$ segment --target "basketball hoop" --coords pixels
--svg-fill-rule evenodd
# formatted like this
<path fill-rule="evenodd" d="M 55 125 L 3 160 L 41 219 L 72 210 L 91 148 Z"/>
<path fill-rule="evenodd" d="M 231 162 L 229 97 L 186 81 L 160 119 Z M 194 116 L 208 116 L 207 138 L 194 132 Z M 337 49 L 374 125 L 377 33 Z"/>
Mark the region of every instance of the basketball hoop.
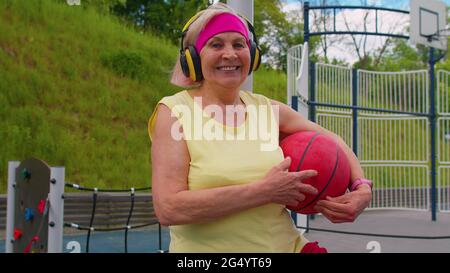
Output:
<path fill-rule="evenodd" d="M 447 38 L 449 34 L 449 29 L 447 25 L 447 17 L 446 6 L 444 2 L 436 0 L 410 0 L 410 40 L 412 44 L 419 44 L 447 51 Z"/>

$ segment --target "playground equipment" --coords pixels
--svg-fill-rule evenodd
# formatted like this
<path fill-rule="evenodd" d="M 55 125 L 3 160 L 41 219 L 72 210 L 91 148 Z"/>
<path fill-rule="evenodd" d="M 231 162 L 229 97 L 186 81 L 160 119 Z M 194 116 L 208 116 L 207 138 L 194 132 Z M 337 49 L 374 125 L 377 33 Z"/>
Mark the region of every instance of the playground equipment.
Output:
<path fill-rule="evenodd" d="M 44 162 L 38 159 L 32 158 L 21 162 L 9 162 L 8 169 L 8 189 L 7 212 L 6 245 L 5 249 L 7 253 L 15 252 L 44 252 L 55 253 L 62 252 L 63 220 L 63 215 L 64 201 L 63 197 L 64 187 L 64 168 L 58 167 L 50 167 Z"/>
<path fill-rule="evenodd" d="M 125 253 L 128 253 L 128 230 L 158 224 L 159 252 L 163 252 L 161 228 L 157 220 L 151 220 L 132 226 L 130 221 L 135 211 L 140 209 L 135 207 L 135 192 L 148 190 L 151 188 L 132 188 L 128 190 L 88 188 L 65 182 L 65 167 L 50 167 L 42 160 L 33 158 L 20 162 L 14 161 L 8 163 L 8 186 L 7 209 L 6 244 L 5 253 L 38 253 L 42 252 L 57 253 L 63 252 L 63 227 L 87 231 L 86 254 L 89 250 L 91 233 L 95 231 L 125 231 Z M 116 209 L 119 213 L 126 209 L 126 223 L 118 227 L 122 223 L 117 223 L 111 228 L 101 228 L 93 226 L 99 203 L 98 192 L 112 192 L 117 193 L 130 192 L 130 208 L 125 207 Z M 75 223 L 64 223 L 64 190 L 66 186 L 77 190 L 92 192 L 92 209 L 88 227 Z M 147 214 L 140 213 L 140 217 L 147 217 Z M 122 203 L 127 199 L 121 196 Z"/>

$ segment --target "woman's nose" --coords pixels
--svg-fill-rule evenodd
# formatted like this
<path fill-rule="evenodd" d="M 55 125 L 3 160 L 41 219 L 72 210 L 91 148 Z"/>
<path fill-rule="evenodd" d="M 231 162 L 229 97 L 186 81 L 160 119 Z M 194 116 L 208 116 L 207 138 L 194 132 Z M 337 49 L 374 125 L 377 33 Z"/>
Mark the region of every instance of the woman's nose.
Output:
<path fill-rule="evenodd" d="M 237 57 L 237 55 L 236 51 L 232 45 L 229 45 L 225 46 L 223 50 L 224 50 L 222 55 L 224 59 L 225 58 L 233 58 Z"/>

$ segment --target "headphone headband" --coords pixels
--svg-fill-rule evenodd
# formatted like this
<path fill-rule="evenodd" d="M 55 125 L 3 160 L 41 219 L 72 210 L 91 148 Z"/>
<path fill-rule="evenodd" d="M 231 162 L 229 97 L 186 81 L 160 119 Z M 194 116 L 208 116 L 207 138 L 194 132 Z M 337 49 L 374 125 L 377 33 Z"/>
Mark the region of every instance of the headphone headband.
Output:
<path fill-rule="evenodd" d="M 184 44 L 183 46 L 185 36 L 187 33 L 191 24 L 200 16 L 202 12 L 198 12 L 187 21 L 182 30 L 181 41 L 180 48 L 180 52 L 184 51 Z M 237 14 L 237 16 L 243 19 L 247 24 L 248 29 L 249 31 L 252 35 L 252 40 L 255 42 L 256 46 L 259 46 L 258 41 L 254 27 L 252 24 L 246 17 L 239 14 Z"/>
<path fill-rule="evenodd" d="M 182 30 L 182 32 L 186 32 L 188 28 L 193 22 L 194 21 L 200 16 L 201 12 L 199 12 L 197 13 L 189 19 L 185 25 L 184 26 Z"/>

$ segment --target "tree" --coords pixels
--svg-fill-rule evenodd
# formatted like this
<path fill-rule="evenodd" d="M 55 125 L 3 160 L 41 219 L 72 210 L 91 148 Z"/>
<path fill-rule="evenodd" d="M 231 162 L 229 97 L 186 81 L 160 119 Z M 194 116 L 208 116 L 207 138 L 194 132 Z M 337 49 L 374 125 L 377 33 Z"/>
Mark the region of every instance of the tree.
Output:
<path fill-rule="evenodd" d="M 322 36 L 313 36 L 309 38 L 310 59 L 315 62 L 321 61 L 327 63 L 339 64 L 346 65 L 344 61 L 333 58 L 331 61 L 329 58 L 329 49 L 342 41 L 345 38 L 341 35 L 337 36 L 320 35 Z M 309 29 L 310 32 L 314 32 L 330 30 L 332 27 L 332 14 L 331 9 L 325 9 L 321 10 L 309 10 L 309 20 L 310 24 Z M 337 5 L 339 1 L 335 0 L 297 0 L 303 7 L 304 3 L 308 1 L 311 6 L 324 6 Z M 297 18 L 299 19 L 301 18 L 304 22 L 303 13 L 303 9 Z"/>
<path fill-rule="evenodd" d="M 125 4 L 123 3 L 127 0 L 78 0 L 80 5 L 83 7 L 92 7 L 96 9 L 99 12 L 103 14 L 109 14 L 113 8 L 115 6 L 119 4 Z M 68 3 L 68 0 L 58 0 L 65 3 Z"/>
<path fill-rule="evenodd" d="M 358 60 L 354 65 L 355 68 L 369 69 L 372 70 L 378 67 L 385 53 L 393 46 L 395 41 L 400 38 L 389 38 L 378 36 L 379 37 L 364 35 L 351 35 L 351 42 L 347 42 L 347 45 L 353 46 L 354 51 L 357 54 Z M 342 13 L 347 32 L 348 31 L 353 31 L 361 27 L 364 32 L 368 31 L 373 32 L 375 27 L 377 30 L 384 29 L 382 32 L 391 34 L 395 33 L 399 26 L 403 23 L 400 19 L 394 24 L 393 23 L 383 24 L 382 16 L 379 14 L 383 14 L 387 18 L 395 15 L 391 12 L 379 11 L 376 13 L 372 10 L 364 10 L 363 15 L 363 19 L 358 25 L 350 25 L 347 17 L 344 12 Z M 381 45 L 377 49 L 368 50 L 368 45 L 374 43 L 377 38 Z M 369 5 L 367 0 L 360 0 L 361 6 L 375 6 L 375 2 Z M 379 17 L 375 20 L 375 16 Z"/>
<path fill-rule="evenodd" d="M 199 10 L 206 8 L 210 2 L 207 0 L 127 0 L 123 3 L 120 3 L 114 6 L 113 11 L 115 14 L 127 20 L 140 30 L 151 32 L 159 36 L 164 36 L 175 44 L 179 44 L 181 35 L 182 28 L 189 18 L 196 14 Z"/>
<path fill-rule="evenodd" d="M 289 13 L 284 13 L 282 10 L 282 1 L 278 0 L 259 0 L 254 2 L 255 3 L 254 18 L 254 24 L 264 56 L 263 61 L 269 66 L 286 71 L 287 67 L 287 52 L 289 48 L 295 45 L 304 43 L 303 24 L 299 19 L 299 11 L 292 11 Z M 312 46 L 316 44 L 314 39 Z"/>

